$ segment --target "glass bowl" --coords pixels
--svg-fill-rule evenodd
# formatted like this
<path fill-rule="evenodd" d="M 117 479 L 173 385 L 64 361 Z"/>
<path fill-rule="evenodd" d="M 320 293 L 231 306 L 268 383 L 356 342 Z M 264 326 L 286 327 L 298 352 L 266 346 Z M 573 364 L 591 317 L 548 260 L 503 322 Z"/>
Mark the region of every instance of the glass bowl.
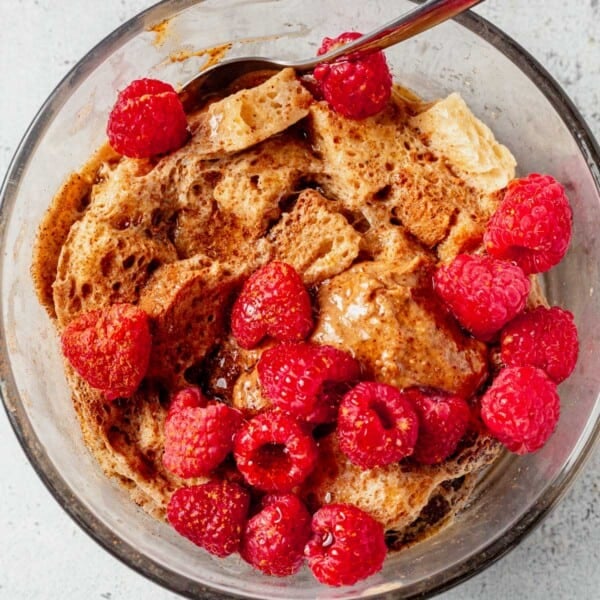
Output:
<path fill-rule="evenodd" d="M 479 482 L 473 500 L 447 530 L 388 559 L 382 572 L 349 588 L 331 589 L 319 585 L 305 569 L 287 580 L 262 576 L 234 557 L 222 560 L 191 550 L 188 542 L 135 507 L 118 485 L 105 478 L 84 446 L 70 400 L 55 332 L 34 293 L 30 276 L 31 250 L 39 221 L 63 179 L 82 164 L 104 140 L 105 122 L 117 90 L 140 76 L 157 77 L 181 86 L 220 52 L 226 56 L 261 55 L 292 59 L 312 56 L 324 36 L 351 29 L 370 30 L 413 6 L 408 0 L 396 2 L 347 0 L 342 6 L 337 0 L 167 0 L 144 12 L 115 31 L 87 55 L 56 88 L 31 125 L 16 154 L 2 188 L 1 340 L 0 357 L 1 392 L 11 423 L 34 468 L 63 507 L 100 544 L 131 567 L 164 586 L 189 597 L 220 598 L 229 596 L 290 599 L 376 597 L 405 598 L 430 595 L 473 575 L 514 546 L 562 497 L 596 442 L 600 428 L 600 300 L 599 296 L 600 162 L 598 147 L 570 101 L 542 68 L 512 40 L 478 16 L 469 13 L 386 52 L 396 80 L 430 100 L 456 90 L 516 156 L 521 174 L 534 171 L 551 173 L 565 185 L 574 209 L 574 238 L 567 258 L 544 279 L 549 301 L 572 310 L 580 331 L 581 352 L 575 373 L 561 386 L 562 414 L 557 431 L 542 451 L 524 457 L 504 456 Z"/>

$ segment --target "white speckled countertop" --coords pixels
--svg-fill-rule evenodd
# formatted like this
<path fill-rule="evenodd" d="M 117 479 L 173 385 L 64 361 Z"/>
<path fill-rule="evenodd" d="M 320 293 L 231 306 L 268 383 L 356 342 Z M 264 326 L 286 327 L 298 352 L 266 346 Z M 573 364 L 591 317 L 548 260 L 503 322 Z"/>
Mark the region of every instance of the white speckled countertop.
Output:
<path fill-rule="evenodd" d="M 4 415 L 0 410 L 0 481 L 2 485 L 0 512 L 0 600 L 39 600 L 52 598 L 122 600 L 147 597 L 157 600 L 175 600 L 177 596 L 155 585 L 113 558 L 77 527 L 49 494 L 27 461 Z M 2 82 L 0 94 L 0 178 L 4 175 L 18 143 L 34 115 L 56 84 L 90 48 L 118 25 L 155 2 L 147 0 L 0 0 L 0 71 Z M 597 449 L 579 478 L 554 512 L 519 546 L 481 574 L 438 597 L 445 600 L 525 598 L 529 600 L 600 599 L 600 448 Z M 509 34 L 543 64 L 560 83 L 582 113 L 596 138 L 600 140 L 600 0 L 488 0 L 476 10 Z"/>

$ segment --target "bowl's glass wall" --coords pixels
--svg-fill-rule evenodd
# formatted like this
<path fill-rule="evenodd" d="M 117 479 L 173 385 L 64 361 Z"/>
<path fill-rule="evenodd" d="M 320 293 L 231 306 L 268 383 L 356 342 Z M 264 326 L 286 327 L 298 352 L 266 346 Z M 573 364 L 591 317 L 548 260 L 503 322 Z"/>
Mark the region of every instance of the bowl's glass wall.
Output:
<path fill-rule="evenodd" d="M 202 2 L 165 2 L 130 23 L 98 47 L 63 81 L 34 124 L 5 183 L 5 205 L 3 209 L 2 322 L 7 355 L 2 358 L 2 391 L 11 419 L 37 469 L 66 508 L 106 546 L 137 569 L 185 594 L 200 594 L 205 584 L 226 593 L 266 598 L 337 598 L 393 592 L 403 596 L 437 588 L 471 571 L 505 549 L 555 501 L 590 446 L 600 411 L 600 351 L 599 248 L 600 210 L 598 166 L 593 167 L 594 154 L 579 133 L 573 134 L 552 100 L 553 86 L 544 90 L 543 78 L 534 83 L 509 57 L 474 32 L 453 21 L 387 52 L 396 79 L 430 100 L 458 90 L 473 109 L 515 153 L 521 173 L 540 171 L 552 173 L 567 186 L 574 210 L 574 243 L 565 261 L 546 278 L 549 300 L 573 310 L 581 333 L 581 355 L 575 374 L 561 387 L 562 417 L 556 434 L 542 451 L 523 458 L 505 457 L 480 484 L 478 497 L 451 528 L 430 540 L 389 559 L 382 573 L 345 591 L 319 587 L 305 570 L 291 579 L 266 578 L 247 568 L 238 558 L 216 561 L 134 507 L 119 487 L 104 478 L 83 445 L 70 403 L 54 329 L 34 295 L 29 270 L 36 226 L 65 175 L 78 168 L 104 140 L 105 122 L 117 90 L 139 76 L 153 76 L 183 85 L 209 58 L 202 51 L 238 39 L 226 56 L 259 55 L 300 58 L 314 54 L 322 37 L 351 29 L 369 30 L 412 6 L 409 1 L 263 0 L 259 1 L 209 0 Z M 155 32 L 151 28 L 169 15 L 171 19 Z M 466 23 L 484 30 L 482 23 L 468 18 Z M 489 40 L 501 40 L 494 32 L 483 32 Z"/>

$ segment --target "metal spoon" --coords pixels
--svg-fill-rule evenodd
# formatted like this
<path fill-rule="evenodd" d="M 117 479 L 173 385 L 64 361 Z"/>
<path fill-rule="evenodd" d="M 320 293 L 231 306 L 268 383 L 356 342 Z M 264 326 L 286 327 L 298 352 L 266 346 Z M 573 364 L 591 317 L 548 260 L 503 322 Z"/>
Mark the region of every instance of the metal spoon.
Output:
<path fill-rule="evenodd" d="M 180 92 L 180 97 L 186 109 L 194 108 L 199 99 L 213 92 L 223 89 L 236 79 L 251 72 L 262 71 L 277 71 L 290 66 L 301 74 L 313 70 L 318 64 L 331 62 L 340 57 L 351 53 L 381 50 L 418 34 L 480 3 L 483 0 L 428 0 L 396 19 L 369 33 L 343 46 L 336 48 L 325 54 L 299 62 L 289 62 L 259 57 L 243 57 L 224 61 L 206 70 L 188 82 Z"/>

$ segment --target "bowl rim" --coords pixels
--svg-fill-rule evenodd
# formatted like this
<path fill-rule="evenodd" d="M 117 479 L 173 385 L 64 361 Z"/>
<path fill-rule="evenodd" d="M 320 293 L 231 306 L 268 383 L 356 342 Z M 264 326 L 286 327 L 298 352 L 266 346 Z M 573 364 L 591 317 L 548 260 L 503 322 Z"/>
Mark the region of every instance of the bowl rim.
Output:
<path fill-rule="evenodd" d="M 20 400 L 10 365 L 4 357 L 9 355 L 5 336 L 0 336 L 0 395 L 10 424 L 27 458 L 49 492 L 76 524 L 110 554 L 146 578 L 184 597 L 221 600 L 232 597 L 247 598 L 230 592 L 226 595 L 218 590 L 193 581 L 153 560 L 119 538 L 80 501 L 51 462 L 28 420 Z M 204 0 L 162 0 L 133 17 L 110 33 L 79 60 L 57 85 L 42 105 L 24 134 L 12 158 L 0 189 L 0 232 L 2 249 L 6 244 L 5 228 L 19 189 L 19 178 L 36 146 L 36 140 L 45 129 L 53 115 L 52 107 L 66 98 L 81 76 L 98 66 L 105 56 L 128 41 L 142 29 L 173 15 L 194 5 L 201 4 Z M 424 588 L 415 584 L 406 592 L 386 592 L 370 598 L 426 598 L 450 589 L 485 569 L 505 555 L 536 528 L 561 500 L 583 468 L 600 439 L 600 420 L 597 420 L 579 454 L 568 472 L 559 477 L 546 491 L 538 503 L 531 507 L 514 526 L 475 556 L 461 562 L 444 573 L 444 578 L 432 587 Z M 533 82 L 551 104 L 570 131 L 589 169 L 600 195 L 600 148 L 580 113 L 561 86 L 533 56 L 512 38 L 481 16 L 468 11 L 454 18 L 456 22 L 494 46 Z"/>

